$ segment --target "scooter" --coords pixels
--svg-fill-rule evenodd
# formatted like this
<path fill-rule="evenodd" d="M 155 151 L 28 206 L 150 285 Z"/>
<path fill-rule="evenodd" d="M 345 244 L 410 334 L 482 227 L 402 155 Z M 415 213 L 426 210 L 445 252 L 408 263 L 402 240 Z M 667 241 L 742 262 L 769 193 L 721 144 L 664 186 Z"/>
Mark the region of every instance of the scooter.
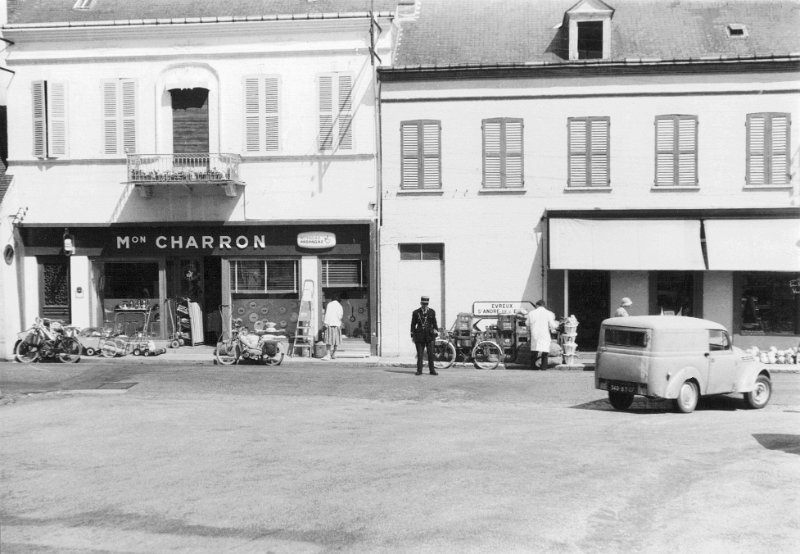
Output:
<path fill-rule="evenodd" d="M 221 336 L 217 343 L 214 353 L 215 363 L 227 366 L 237 364 L 241 360 L 249 360 L 267 365 L 280 365 L 284 359 L 285 353 L 280 341 L 255 333 L 250 332 L 243 324 L 242 320 L 237 318 L 232 323 L 231 338 L 227 339 Z"/>

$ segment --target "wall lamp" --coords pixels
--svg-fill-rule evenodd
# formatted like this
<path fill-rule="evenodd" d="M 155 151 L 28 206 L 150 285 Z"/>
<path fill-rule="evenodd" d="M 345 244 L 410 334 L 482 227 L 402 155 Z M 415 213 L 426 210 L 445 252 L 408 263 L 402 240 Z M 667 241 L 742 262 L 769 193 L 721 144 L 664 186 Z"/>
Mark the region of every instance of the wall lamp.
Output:
<path fill-rule="evenodd" d="M 69 233 L 69 229 L 66 227 L 63 236 L 63 250 L 65 255 L 70 256 L 75 252 L 74 240 L 73 236 Z"/>

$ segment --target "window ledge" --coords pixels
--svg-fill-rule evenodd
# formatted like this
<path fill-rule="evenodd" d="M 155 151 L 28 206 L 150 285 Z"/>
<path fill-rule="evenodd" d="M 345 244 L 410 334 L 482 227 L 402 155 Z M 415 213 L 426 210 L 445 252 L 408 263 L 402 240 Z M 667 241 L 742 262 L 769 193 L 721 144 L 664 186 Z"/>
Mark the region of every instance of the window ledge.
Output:
<path fill-rule="evenodd" d="M 793 186 L 792 184 L 767 184 L 763 185 L 745 185 L 742 189 L 746 191 L 765 190 L 791 190 Z"/>
<path fill-rule="evenodd" d="M 700 186 L 652 186 L 650 190 L 653 192 L 695 192 L 700 190 Z"/>
<path fill-rule="evenodd" d="M 527 193 L 523 186 L 518 188 L 481 188 L 478 192 L 478 194 L 485 195 L 522 195 Z"/>
<path fill-rule="evenodd" d="M 443 189 L 402 189 L 397 191 L 397 196 L 439 196 L 443 195 Z"/>
<path fill-rule="evenodd" d="M 564 188 L 564 192 L 568 193 L 575 192 L 579 192 L 583 193 L 588 192 L 611 192 L 612 189 L 611 186 L 603 186 L 581 187 L 568 187 L 570 186 Z"/>

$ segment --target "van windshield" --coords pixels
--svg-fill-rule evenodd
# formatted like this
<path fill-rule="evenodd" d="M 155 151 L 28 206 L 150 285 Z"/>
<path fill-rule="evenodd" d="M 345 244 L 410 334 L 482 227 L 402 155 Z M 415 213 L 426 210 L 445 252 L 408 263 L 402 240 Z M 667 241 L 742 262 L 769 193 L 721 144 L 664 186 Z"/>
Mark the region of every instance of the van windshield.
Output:
<path fill-rule="evenodd" d="M 619 329 L 605 328 L 604 341 L 606 345 L 626 346 L 635 347 L 645 347 L 647 344 L 647 331 L 639 330 Z"/>

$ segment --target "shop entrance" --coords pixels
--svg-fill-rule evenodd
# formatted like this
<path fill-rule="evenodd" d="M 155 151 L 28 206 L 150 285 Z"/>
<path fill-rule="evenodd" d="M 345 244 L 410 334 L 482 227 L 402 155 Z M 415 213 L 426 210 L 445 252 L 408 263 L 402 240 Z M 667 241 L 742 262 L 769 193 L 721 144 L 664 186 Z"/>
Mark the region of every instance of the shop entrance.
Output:
<path fill-rule="evenodd" d="M 650 273 L 650 313 L 654 314 L 702 317 L 702 274 L 698 272 L 678 271 L 662 271 Z"/>
<path fill-rule="evenodd" d="M 63 321 L 67 323 L 71 322 L 70 279 L 69 258 L 40 258 L 38 259 L 39 273 L 40 317 Z"/>
<path fill-rule="evenodd" d="M 591 350 L 597 348 L 600 324 L 609 314 L 610 277 L 608 271 L 569 270 L 568 275 L 568 311 L 567 315 L 575 315 L 579 322 L 576 341 L 580 350 Z"/>

